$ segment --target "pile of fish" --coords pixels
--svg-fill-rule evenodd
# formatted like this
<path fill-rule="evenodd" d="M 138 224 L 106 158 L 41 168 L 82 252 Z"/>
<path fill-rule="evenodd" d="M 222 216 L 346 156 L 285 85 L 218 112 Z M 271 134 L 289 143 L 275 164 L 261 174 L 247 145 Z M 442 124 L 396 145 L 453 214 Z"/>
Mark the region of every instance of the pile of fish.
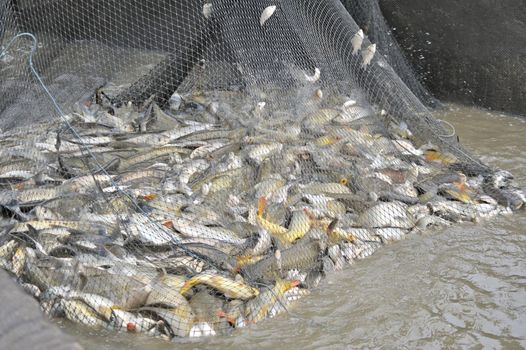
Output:
<path fill-rule="evenodd" d="M 427 228 L 509 213 L 524 206 L 525 193 L 513 185 L 511 173 L 503 171 L 480 175 L 462 173 L 463 163 L 434 144 L 416 145 L 410 125 L 392 120 L 388 114 L 347 96 L 324 96 L 319 90 L 296 111 L 274 109 L 269 95 L 256 102 L 233 90 L 172 95 L 169 108 L 162 109 L 150 100 L 141 106 L 112 106 L 100 92 L 91 100 L 80 102 L 64 123 L 41 124 L 0 133 L 0 265 L 14 275 L 22 286 L 39 301 L 44 312 L 52 317 L 61 317 L 95 328 L 141 333 L 168 339 L 223 334 L 286 311 L 320 282 L 323 276 L 367 256 L 386 243 Z"/>

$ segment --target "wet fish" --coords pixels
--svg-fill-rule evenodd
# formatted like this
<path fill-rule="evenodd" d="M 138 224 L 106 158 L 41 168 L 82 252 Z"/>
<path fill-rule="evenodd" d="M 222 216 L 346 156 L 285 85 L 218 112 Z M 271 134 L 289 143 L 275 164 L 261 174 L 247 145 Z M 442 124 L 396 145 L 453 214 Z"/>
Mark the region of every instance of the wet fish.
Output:
<path fill-rule="evenodd" d="M 366 68 L 371 62 L 376 52 L 376 44 L 370 44 L 362 53 L 363 62 L 362 64 L 362 68 Z"/>
<path fill-rule="evenodd" d="M 139 311 L 141 313 L 163 321 L 168 328 L 169 335 L 180 337 L 188 337 L 194 323 L 195 316 L 190 308 L 182 308 L 168 309 L 157 307 L 146 306 L 140 308 Z"/>
<path fill-rule="evenodd" d="M 106 327 L 106 323 L 102 317 L 94 310 L 90 307 L 84 302 L 80 300 L 76 300 L 62 299 L 60 302 L 62 310 L 64 311 L 66 318 L 74 322 L 82 324 L 92 328 L 98 329 L 102 329 Z"/>
<path fill-rule="evenodd" d="M 407 229 L 414 227 L 413 219 L 407 214 L 407 205 L 399 202 L 380 202 L 360 215 L 358 221 L 360 225 L 366 228 L 384 228 L 389 227 Z"/>
<path fill-rule="evenodd" d="M 300 284 L 298 280 L 291 281 L 278 279 L 274 287 L 270 290 L 263 292 L 259 297 L 248 302 L 246 308 L 246 321 L 249 323 L 256 323 L 262 320 L 270 314 L 276 315 L 280 309 L 283 310 L 283 308 L 277 305 L 284 302 L 281 300 L 285 293 Z"/>
<path fill-rule="evenodd" d="M 192 287 L 199 284 L 204 284 L 218 290 L 228 298 L 245 300 L 250 299 L 258 295 L 259 295 L 259 289 L 251 287 L 242 282 L 235 281 L 219 275 L 204 273 L 195 276 L 186 281 L 180 291 L 180 293 L 184 295 Z"/>
<path fill-rule="evenodd" d="M 57 227 L 61 227 L 92 234 L 99 234 L 104 235 L 106 231 L 105 228 L 99 225 L 95 225 L 79 221 L 53 220 L 37 221 L 39 220 L 31 220 L 33 221 L 24 222 L 15 224 L 9 231 L 11 233 L 16 233 L 27 232 L 30 230 L 30 226 L 35 228 L 36 230 L 40 230 L 49 229 Z"/>
<path fill-rule="evenodd" d="M 260 25 L 262 28 L 265 24 L 275 12 L 277 7 L 275 5 L 271 5 L 271 6 L 266 7 L 263 11 L 260 17 Z"/>
<path fill-rule="evenodd" d="M 364 33 L 362 29 L 361 29 L 352 37 L 351 42 L 353 48 L 352 55 L 356 55 L 361 48 L 363 41 L 364 37 Z"/>
<path fill-rule="evenodd" d="M 138 164 L 146 162 L 150 162 L 157 158 L 162 157 L 166 155 L 177 154 L 188 154 L 190 151 L 187 149 L 174 145 L 167 145 L 160 147 L 156 148 L 140 153 L 129 158 L 120 161 L 119 169 L 127 169 Z"/>
<path fill-rule="evenodd" d="M 309 270 L 316 268 L 318 266 L 320 254 L 324 247 L 323 242 L 314 239 L 313 241 L 299 242 L 287 249 L 281 251 L 279 266 L 274 255 L 270 256 L 251 265 L 247 265 L 241 269 L 242 274 L 249 280 L 272 280 L 281 275 L 280 271 L 287 271 L 292 269 Z"/>
<path fill-rule="evenodd" d="M 236 245 L 242 245 L 245 243 L 245 239 L 240 238 L 233 232 L 223 228 L 217 227 L 210 227 L 195 223 L 195 222 L 181 218 L 172 218 L 168 221 L 168 225 L 186 237 L 203 238 L 229 243 Z"/>
<path fill-rule="evenodd" d="M 319 68 L 317 67 L 315 67 L 314 73 L 312 76 L 305 73 L 304 72 L 305 78 L 308 82 L 315 82 L 320 79 L 321 73 L 321 72 Z"/>

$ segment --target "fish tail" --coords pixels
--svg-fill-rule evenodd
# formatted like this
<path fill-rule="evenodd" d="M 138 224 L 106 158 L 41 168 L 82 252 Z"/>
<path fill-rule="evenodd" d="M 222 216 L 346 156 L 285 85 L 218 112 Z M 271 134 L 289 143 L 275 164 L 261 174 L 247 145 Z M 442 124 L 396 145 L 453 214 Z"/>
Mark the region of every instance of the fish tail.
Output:
<path fill-rule="evenodd" d="M 192 278 L 188 280 L 187 280 L 181 288 L 180 290 L 180 294 L 183 295 L 195 285 L 195 280 L 196 279 Z"/>
<path fill-rule="evenodd" d="M 267 204 L 267 200 L 266 197 L 263 196 L 258 199 L 258 206 L 257 215 L 258 217 L 262 217 L 263 215 L 263 213 Z"/>

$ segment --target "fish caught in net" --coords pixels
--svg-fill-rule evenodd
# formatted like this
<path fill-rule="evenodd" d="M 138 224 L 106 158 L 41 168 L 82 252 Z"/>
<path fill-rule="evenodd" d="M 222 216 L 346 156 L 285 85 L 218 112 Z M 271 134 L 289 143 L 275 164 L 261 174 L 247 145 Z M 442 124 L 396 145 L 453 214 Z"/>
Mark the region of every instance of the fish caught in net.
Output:
<path fill-rule="evenodd" d="M 342 0 L 342 3 L 349 12 L 355 21 L 364 31 L 371 41 L 375 43 L 378 49 L 396 73 L 402 80 L 419 99 L 423 103 L 427 106 L 434 108 L 440 106 L 440 102 L 430 93 L 417 76 L 394 37 L 393 30 L 389 26 L 384 18 L 380 7 L 379 0 Z"/>
<path fill-rule="evenodd" d="M 524 207 L 526 193 L 515 185 L 510 172 L 489 168 L 463 148 L 449 126 L 436 119 L 399 77 L 338 0 L 230 1 L 48 1 L 40 2 L 0 0 L 4 16 L 0 30 L 0 122 L 0 262 L 39 303 L 46 314 L 95 328 L 137 333 L 169 339 L 225 334 L 301 306 L 301 301 L 328 274 L 369 255 L 386 243 L 441 226 L 511 213 Z"/>

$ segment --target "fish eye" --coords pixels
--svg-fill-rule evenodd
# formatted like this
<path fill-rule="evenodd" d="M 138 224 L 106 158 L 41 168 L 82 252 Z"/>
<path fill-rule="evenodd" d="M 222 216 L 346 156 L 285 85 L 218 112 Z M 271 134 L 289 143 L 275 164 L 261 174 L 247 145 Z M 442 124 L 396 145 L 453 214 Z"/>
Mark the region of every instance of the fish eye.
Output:
<path fill-rule="evenodd" d="M 342 177 L 339 181 L 340 184 L 344 186 L 346 186 L 348 184 L 348 180 L 344 177 Z"/>

